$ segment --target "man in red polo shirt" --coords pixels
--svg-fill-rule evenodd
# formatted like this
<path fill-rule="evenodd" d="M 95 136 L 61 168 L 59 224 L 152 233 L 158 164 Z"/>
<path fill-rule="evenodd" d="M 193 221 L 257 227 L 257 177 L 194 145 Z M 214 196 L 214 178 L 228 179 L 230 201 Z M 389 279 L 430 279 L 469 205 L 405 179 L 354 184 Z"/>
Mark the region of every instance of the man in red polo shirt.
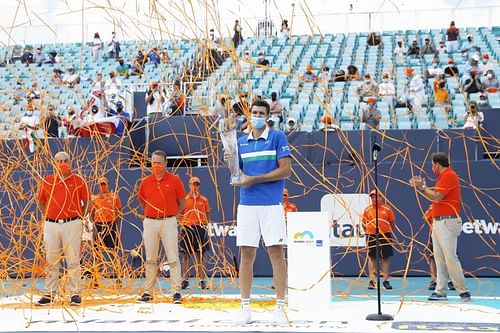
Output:
<path fill-rule="evenodd" d="M 171 288 L 173 292 L 173 301 L 175 305 L 181 303 L 181 270 L 179 258 L 178 243 L 177 216 L 181 216 L 185 203 L 185 190 L 179 177 L 166 171 L 166 155 L 161 149 L 152 153 L 152 175 L 144 178 L 140 185 L 138 199 L 140 206 L 144 209 L 143 238 L 146 255 L 146 267 L 145 290 L 139 301 L 148 302 L 153 299 L 154 286 L 157 280 L 159 242 L 162 242 L 169 263 L 171 275 Z"/>
<path fill-rule="evenodd" d="M 205 261 L 205 252 L 208 247 L 209 243 L 208 227 L 210 210 L 208 200 L 206 197 L 199 193 L 199 188 L 201 183 L 199 177 L 191 177 L 189 181 L 190 192 L 186 196 L 186 202 L 181 223 L 181 229 L 180 246 L 183 253 L 182 265 L 184 277 L 182 284 L 182 289 L 186 289 L 189 285 L 190 258 L 193 257 L 193 262 L 197 279 L 201 277 L 200 284 L 201 289 L 207 289 L 207 275 Z"/>
<path fill-rule="evenodd" d="M 447 300 L 447 292 L 448 272 L 451 279 L 463 302 L 467 302 L 471 300 L 471 295 L 466 285 L 464 276 L 461 264 L 457 255 L 457 239 L 461 232 L 462 222 L 460 215 L 461 207 L 461 198 L 460 185 L 458 176 L 449 164 L 449 160 L 446 154 L 442 153 L 435 153 L 432 158 L 432 171 L 438 177 L 435 185 L 433 189 L 427 187 L 424 180 L 418 176 L 413 177 L 409 184 L 413 186 L 428 199 L 432 201 L 432 214 L 433 218 L 432 237 L 437 273 L 437 284 L 434 292 L 429 296 L 428 300 Z"/>
<path fill-rule="evenodd" d="M 378 199 L 375 190 L 372 190 L 369 195 L 372 203 L 365 209 L 362 215 L 362 226 L 367 236 L 368 263 L 370 279 L 368 286 L 368 289 L 375 289 L 376 273 L 375 271 L 376 267 L 376 205 L 378 200 L 379 237 L 381 265 L 381 268 L 384 280 L 383 285 L 385 289 L 391 289 L 393 288 L 389 281 L 390 275 L 390 257 L 393 256 L 392 237 L 392 232 L 395 221 L 395 217 L 391 207 L 380 200 L 380 193 Z"/>
<path fill-rule="evenodd" d="M 79 175 L 72 173 L 70 165 L 70 156 L 65 152 L 58 152 L 55 156 L 54 173 L 45 177 L 40 183 L 36 201 L 42 213 L 42 217 L 45 221 L 43 231 L 47 262 L 47 273 L 45 284 L 44 296 L 38 301 L 36 305 L 49 305 L 54 301 L 54 297 L 59 291 L 59 273 L 61 254 L 63 252 L 67 267 L 67 283 L 66 288 L 70 293 L 70 304 L 77 306 L 81 304 L 80 289 L 81 270 L 80 263 L 80 255 L 81 237 L 83 228 L 82 217 L 86 215 L 89 207 L 90 192 L 84 179 Z"/>

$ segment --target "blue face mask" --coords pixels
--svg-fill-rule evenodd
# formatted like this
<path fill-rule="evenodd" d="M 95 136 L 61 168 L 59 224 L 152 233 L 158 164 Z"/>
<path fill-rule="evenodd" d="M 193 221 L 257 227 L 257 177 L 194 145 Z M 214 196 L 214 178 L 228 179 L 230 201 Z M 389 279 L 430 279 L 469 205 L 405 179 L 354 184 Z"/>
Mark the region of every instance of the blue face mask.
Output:
<path fill-rule="evenodd" d="M 264 118 L 257 117 L 253 116 L 251 116 L 251 123 L 253 127 L 253 128 L 260 129 L 265 127 L 266 123 L 266 119 Z"/>

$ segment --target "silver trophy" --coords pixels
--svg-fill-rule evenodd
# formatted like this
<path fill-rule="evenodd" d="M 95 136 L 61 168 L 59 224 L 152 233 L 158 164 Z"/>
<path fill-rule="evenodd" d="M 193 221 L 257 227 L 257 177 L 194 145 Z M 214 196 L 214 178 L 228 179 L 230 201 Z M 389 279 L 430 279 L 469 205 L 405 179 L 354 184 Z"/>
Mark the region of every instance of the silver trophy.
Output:
<path fill-rule="evenodd" d="M 230 185 L 238 185 L 240 182 L 240 170 L 238 156 L 237 133 L 236 128 L 225 130 L 222 127 L 220 131 L 220 136 L 223 144 L 224 152 L 224 156 L 230 159 L 225 159 L 230 171 Z"/>

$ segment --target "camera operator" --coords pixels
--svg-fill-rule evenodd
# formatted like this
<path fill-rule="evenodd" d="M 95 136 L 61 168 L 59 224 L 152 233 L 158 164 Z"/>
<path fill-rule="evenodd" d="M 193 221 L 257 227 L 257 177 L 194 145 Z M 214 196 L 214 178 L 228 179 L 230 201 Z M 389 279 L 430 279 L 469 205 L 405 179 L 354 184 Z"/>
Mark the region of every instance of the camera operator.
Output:
<path fill-rule="evenodd" d="M 468 110 L 464 118 L 465 123 L 463 127 L 465 129 L 477 129 L 481 127 L 482 123 L 484 120 L 484 116 L 483 112 L 480 112 L 479 106 L 476 101 L 470 101 L 468 105 Z"/>

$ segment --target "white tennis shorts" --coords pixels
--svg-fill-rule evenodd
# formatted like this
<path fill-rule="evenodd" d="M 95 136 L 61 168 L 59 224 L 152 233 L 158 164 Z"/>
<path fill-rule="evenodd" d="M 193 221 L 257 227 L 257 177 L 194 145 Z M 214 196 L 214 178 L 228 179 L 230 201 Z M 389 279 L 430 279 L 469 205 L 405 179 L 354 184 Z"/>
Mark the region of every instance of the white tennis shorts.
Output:
<path fill-rule="evenodd" d="M 284 210 L 283 205 L 261 206 L 256 206 L 238 205 L 237 216 L 237 246 L 246 246 L 258 248 L 261 236 L 266 247 L 277 245 L 286 245 L 286 228 Z"/>

